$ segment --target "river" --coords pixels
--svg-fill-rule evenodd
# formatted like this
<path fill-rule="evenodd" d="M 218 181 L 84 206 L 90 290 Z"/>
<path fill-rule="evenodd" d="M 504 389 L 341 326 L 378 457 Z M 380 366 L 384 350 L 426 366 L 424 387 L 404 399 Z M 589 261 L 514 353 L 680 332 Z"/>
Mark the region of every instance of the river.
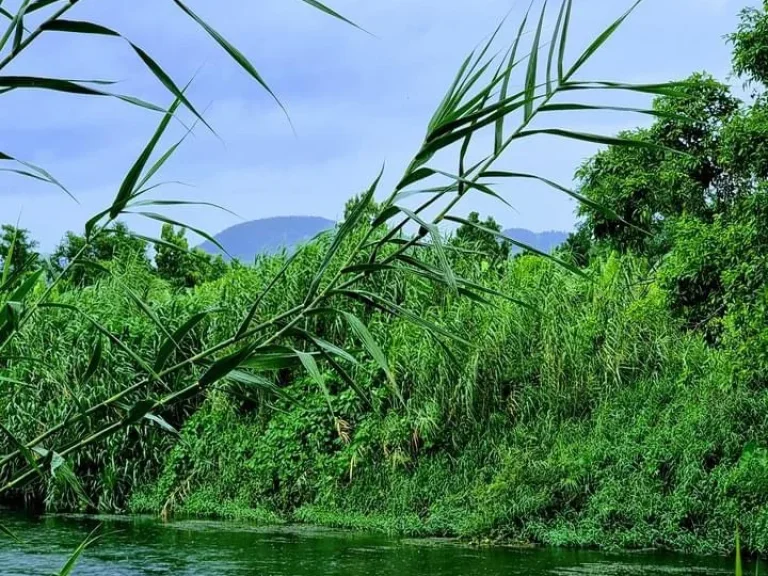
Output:
<path fill-rule="evenodd" d="M 165 523 L 145 518 L 89 518 L 73 516 L 52 516 L 40 518 L 0 515 L 0 522 L 12 529 L 23 542 L 20 546 L 0 534 L 0 573 L 4 576 L 50 575 L 58 572 L 68 556 L 96 525 L 101 523 L 104 537 L 85 552 L 73 575 L 78 576 L 290 576 L 349 576 L 368 575 L 395 576 L 438 575 L 442 576 L 579 575 L 722 575 L 734 573 L 732 559 L 695 557 L 657 553 L 610 553 L 540 548 L 472 548 L 436 540 L 414 540 L 305 527 L 256 527 L 241 523 L 181 520 Z M 754 574 L 754 567 L 746 566 L 745 574 Z"/>

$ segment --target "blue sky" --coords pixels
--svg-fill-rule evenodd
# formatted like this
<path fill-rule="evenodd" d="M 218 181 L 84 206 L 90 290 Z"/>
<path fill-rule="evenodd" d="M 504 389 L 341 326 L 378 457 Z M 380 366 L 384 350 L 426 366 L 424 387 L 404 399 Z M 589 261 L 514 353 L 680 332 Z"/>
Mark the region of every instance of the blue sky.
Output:
<path fill-rule="evenodd" d="M 159 176 L 159 180 L 182 181 L 192 186 L 169 185 L 159 190 L 164 197 L 218 202 L 245 219 L 294 214 L 339 218 L 347 198 L 365 188 L 386 161 L 382 192 L 393 185 L 422 139 L 427 122 L 465 55 L 512 9 L 506 34 L 510 38 L 527 0 L 329 0 L 329 4 L 376 35 L 366 35 L 312 9 L 299 0 L 188 0 L 189 5 L 233 42 L 249 57 L 287 107 L 296 129 L 295 135 L 276 104 L 169 0 L 83 0 L 68 16 L 111 26 L 148 51 L 181 85 L 200 70 L 189 94 L 222 139 L 198 128 Z M 46 252 L 69 230 L 81 231 L 86 218 L 109 204 L 123 176 L 153 131 L 159 117 L 115 100 L 19 91 L 0 96 L 0 150 L 43 166 L 68 186 L 80 201 L 79 205 L 55 188 L 9 174 L 0 174 L 0 221 L 16 222 L 29 229 Z M 578 77 L 582 79 L 645 82 L 679 79 L 702 69 L 726 80 L 730 66 L 730 50 L 722 36 L 734 30 L 739 10 L 755 3 L 733 0 L 647 0 Z M 6 73 L 120 80 L 116 90 L 167 105 L 171 99 L 121 40 L 46 33 Z M 539 230 L 572 228 L 575 205 L 564 196 L 535 185 L 500 187 L 514 210 L 485 198 L 469 198 L 460 209 L 492 213 L 501 224 Z M 568 185 L 578 164 L 597 149 L 592 145 L 538 138 L 511 149 L 498 168 L 537 172 Z M 576 0 L 571 40 L 572 54 L 629 5 L 629 0 Z M 608 134 L 648 121 L 629 114 L 582 114 L 557 117 L 555 125 Z M 242 220 L 211 209 L 185 209 L 170 213 L 213 233 Z M 614 94 L 601 97 L 603 103 L 646 104 L 645 99 Z M 142 232 L 157 233 L 158 223 L 131 219 L 128 224 Z M 168 144 L 184 130 L 177 124 L 169 135 Z"/>

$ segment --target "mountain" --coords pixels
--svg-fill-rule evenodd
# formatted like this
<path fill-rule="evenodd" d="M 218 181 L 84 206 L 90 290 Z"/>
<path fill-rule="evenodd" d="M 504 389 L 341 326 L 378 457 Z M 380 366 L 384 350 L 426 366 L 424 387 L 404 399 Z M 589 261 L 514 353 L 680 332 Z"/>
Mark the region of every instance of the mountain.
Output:
<path fill-rule="evenodd" d="M 548 253 L 561 244 L 567 239 L 568 233 L 561 231 L 555 231 L 533 232 L 529 230 L 520 228 L 512 228 L 503 231 L 504 235 L 542 251 Z M 521 249 L 513 246 L 513 254 Z"/>
<path fill-rule="evenodd" d="M 245 263 L 252 263 L 256 254 L 274 253 L 283 248 L 289 249 L 325 230 L 331 229 L 335 224 L 332 220 L 310 216 L 283 216 L 255 220 L 242 223 L 226 229 L 215 236 L 216 240 L 234 257 Z M 565 241 L 568 233 L 559 231 L 534 232 L 520 228 L 512 228 L 504 231 L 505 235 L 543 251 L 548 252 Z M 199 246 L 207 252 L 213 254 L 222 254 L 221 250 L 210 242 L 206 241 Z"/>
<path fill-rule="evenodd" d="M 222 245 L 231 256 L 237 258 L 244 263 L 252 263 L 256 255 L 274 253 L 285 247 L 289 249 L 302 242 L 310 239 L 320 232 L 330 229 L 336 224 L 332 221 L 321 217 L 305 216 L 283 216 L 254 220 L 235 225 L 215 235 L 216 240 Z M 225 256 L 217 246 L 207 240 L 199 246 L 205 251 L 212 254 L 221 254 Z"/>

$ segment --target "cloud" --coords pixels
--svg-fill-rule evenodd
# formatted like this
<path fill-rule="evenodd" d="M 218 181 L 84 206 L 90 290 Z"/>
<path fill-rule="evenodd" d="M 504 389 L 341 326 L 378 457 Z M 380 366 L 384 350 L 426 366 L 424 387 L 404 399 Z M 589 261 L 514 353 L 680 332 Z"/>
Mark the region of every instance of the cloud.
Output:
<path fill-rule="evenodd" d="M 383 191 L 394 183 L 421 142 L 428 120 L 464 57 L 512 10 L 502 37 L 510 39 L 528 1 L 489 0 L 469 6 L 462 0 L 390 0 L 386 2 L 333 1 L 329 3 L 376 35 L 369 36 L 316 11 L 297 0 L 188 2 L 248 55 L 289 110 L 297 136 L 273 100 L 170 2 L 106 0 L 78 5 L 71 18 L 94 20 L 116 29 L 147 50 L 181 83 L 198 74 L 188 94 L 213 124 L 224 143 L 199 126 L 161 173 L 160 180 L 184 180 L 196 188 L 167 187 L 160 192 L 182 198 L 219 201 L 247 218 L 284 214 L 314 214 L 337 218 L 347 197 L 365 187 L 386 161 Z M 79 230 L 89 215 L 108 204 L 121 179 L 153 131 L 159 116 L 108 98 L 90 99 L 39 92 L 0 95 L 0 150 L 43 164 L 75 191 L 82 207 L 53 189 L 5 174 L 0 175 L 1 221 L 15 221 L 21 209 L 23 222 L 48 250 L 67 229 Z M 722 6 L 724 13 L 696 9 L 703 0 L 645 3 L 583 72 L 583 79 L 673 79 L 703 68 L 728 70 L 728 49 L 721 36 L 735 26 L 736 2 L 707 2 L 709 8 Z M 169 95 L 125 43 L 117 39 L 47 34 L 13 68 L 13 73 L 35 73 L 66 77 L 106 77 L 122 81 L 112 88 L 167 106 Z M 574 223 L 573 204 L 562 196 L 536 187 L 504 186 L 518 213 L 480 196 L 471 197 L 461 208 L 493 212 L 499 222 L 536 229 L 567 228 Z M 511 149 L 503 164 L 545 174 L 568 184 L 577 165 L 597 148 L 577 142 L 551 142 L 537 139 Z M 625 8 L 615 0 L 576 2 L 569 57 L 573 59 L 599 29 Z M 645 122 L 633 116 L 581 115 L 547 120 L 608 133 Z M 231 216 L 206 210 L 186 210 L 189 220 L 214 232 L 236 221 Z M 607 95 L 605 103 L 647 104 L 647 99 Z M 185 132 L 177 122 L 169 133 L 166 146 Z M 157 223 L 134 223 L 146 232 L 157 232 Z M 488 145 L 486 135 L 477 142 Z"/>

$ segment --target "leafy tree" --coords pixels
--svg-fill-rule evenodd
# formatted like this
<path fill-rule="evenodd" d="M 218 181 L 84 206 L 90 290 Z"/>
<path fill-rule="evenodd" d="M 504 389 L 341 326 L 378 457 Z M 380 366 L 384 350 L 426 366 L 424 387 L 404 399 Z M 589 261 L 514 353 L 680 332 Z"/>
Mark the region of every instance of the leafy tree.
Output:
<path fill-rule="evenodd" d="M 34 268 L 39 262 L 40 256 L 35 250 L 38 243 L 30 238 L 28 230 L 16 227 L 5 223 L 0 229 L 0 270 L 4 267 L 6 258 L 11 254 L 10 268 L 11 272 L 17 272 L 26 269 Z"/>
<path fill-rule="evenodd" d="M 683 152 L 685 155 L 650 147 L 612 147 L 600 152 L 583 164 L 577 172 L 582 194 L 606 207 L 621 219 L 582 203 L 578 213 L 584 218 L 583 226 L 596 242 L 603 242 L 616 249 L 658 256 L 669 248 L 663 224 L 671 218 L 686 215 L 707 219 L 726 208 L 733 198 L 745 190 L 746 180 L 742 174 L 733 172 L 724 160 L 725 153 L 723 144 L 725 127 L 739 115 L 740 105 L 727 86 L 704 74 L 693 74 L 687 81 L 681 95 L 657 97 L 653 109 L 661 116 L 649 127 L 623 132 L 621 136 Z"/>
<path fill-rule="evenodd" d="M 355 195 L 346 201 L 344 211 L 344 221 L 348 218 L 361 201 L 361 195 Z M 366 207 L 364 216 L 371 219 L 379 213 L 380 209 L 380 205 L 374 201 L 370 201 Z"/>
<path fill-rule="evenodd" d="M 485 254 L 489 257 L 492 262 L 497 263 L 508 259 L 510 255 L 511 246 L 509 242 L 505 240 L 500 241 L 496 235 L 478 228 L 475 226 L 480 226 L 497 232 L 501 232 L 501 227 L 492 216 L 487 217 L 485 221 L 481 221 L 478 212 L 473 211 L 468 215 L 467 220 L 469 224 L 463 224 L 457 229 L 453 240 L 454 244 L 476 250 Z"/>
<path fill-rule="evenodd" d="M 755 7 L 748 7 L 742 10 L 739 24 L 736 31 L 727 37 L 734 46 L 732 59 L 734 71 L 740 76 L 747 79 L 748 83 L 760 83 L 764 85 L 768 84 L 768 0 L 763 0 L 762 9 Z"/>
<path fill-rule="evenodd" d="M 165 244 L 158 244 L 155 259 L 155 265 L 159 276 L 178 288 L 184 287 L 189 288 L 197 285 L 223 276 L 227 269 L 227 264 L 220 255 L 214 257 L 197 247 L 190 250 L 184 227 L 179 227 L 178 231 L 170 224 L 165 223 L 162 228 L 161 237 Z"/>
<path fill-rule="evenodd" d="M 149 267 L 149 259 L 147 255 L 147 244 L 143 239 L 135 237 L 124 223 L 117 222 L 102 234 L 97 236 L 88 242 L 85 237 L 69 231 L 65 236 L 51 256 L 51 267 L 55 273 L 59 273 L 65 269 L 80 256 L 80 260 L 87 262 L 93 262 L 102 264 L 117 260 L 131 261 L 145 267 Z M 70 267 L 69 276 L 69 281 L 76 286 L 82 286 L 92 284 L 102 275 L 102 271 L 95 267 L 80 263 L 76 263 Z"/>
<path fill-rule="evenodd" d="M 586 162 L 577 173 L 583 194 L 616 212 L 624 222 L 584 205 L 580 210 L 584 222 L 566 244 L 577 262 L 586 263 L 592 255 L 606 249 L 641 253 L 660 264 L 659 279 L 667 294 L 670 307 L 690 328 L 703 332 L 710 343 L 752 350 L 743 364 L 768 377 L 768 325 L 765 313 L 768 302 L 768 262 L 763 254 L 768 253 L 768 183 L 768 97 L 756 86 L 750 105 L 734 98 L 728 87 L 703 74 L 694 74 L 683 87 L 683 97 L 660 96 L 653 105 L 660 115 L 651 127 L 628 132 L 624 135 L 684 153 L 683 155 L 652 148 L 609 147 Z M 768 76 L 768 1 L 762 9 L 744 9 L 737 32 L 729 37 L 734 47 L 733 70 L 752 84 L 764 85 Z"/>

